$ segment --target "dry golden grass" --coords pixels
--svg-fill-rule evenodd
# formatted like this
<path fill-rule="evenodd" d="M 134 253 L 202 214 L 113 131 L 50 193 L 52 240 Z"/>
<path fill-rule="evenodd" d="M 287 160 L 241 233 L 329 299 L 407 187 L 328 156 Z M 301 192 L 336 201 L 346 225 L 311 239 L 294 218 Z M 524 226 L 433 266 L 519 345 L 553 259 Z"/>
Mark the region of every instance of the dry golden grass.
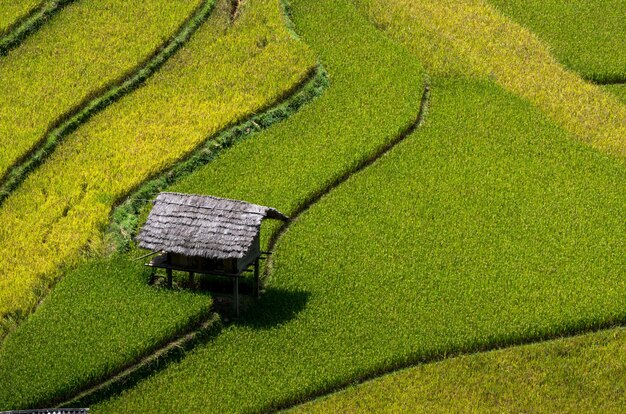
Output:
<path fill-rule="evenodd" d="M 531 32 L 502 15 L 492 6 L 481 0 L 426 0 L 417 2 L 410 0 L 357 0 L 363 11 L 382 29 L 411 49 L 431 72 L 438 75 L 459 75 L 488 78 L 515 94 L 529 101 L 548 115 L 554 122 L 596 148 L 624 159 L 626 155 L 626 106 L 597 86 L 587 82 L 558 63 L 544 44 Z"/>

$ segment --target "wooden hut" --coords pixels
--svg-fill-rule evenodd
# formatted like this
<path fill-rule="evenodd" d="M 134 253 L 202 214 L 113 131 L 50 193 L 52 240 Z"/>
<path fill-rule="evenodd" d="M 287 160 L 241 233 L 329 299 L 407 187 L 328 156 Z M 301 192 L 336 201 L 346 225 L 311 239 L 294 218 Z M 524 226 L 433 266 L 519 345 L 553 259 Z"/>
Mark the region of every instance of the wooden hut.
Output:
<path fill-rule="evenodd" d="M 234 309 L 239 313 L 239 278 L 252 267 L 254 272 L 254 294 L 259 295 L 259 260 L 262 253 L 260 247 L 260 229 L 262 221 L 267 218 L 287 221 L 288 217 L 273 208 L 257 205 L 242 201 L 199 195 L 165 192 L 159 194 L 149 215 L 137 238 L 140 247 L 159 253 L 146 266 L 167 269 L 168 285 L 172 286 L 172 270 L 188 271 L 191 277 L 196 273 L 223 276 L 233 278 Z"/>

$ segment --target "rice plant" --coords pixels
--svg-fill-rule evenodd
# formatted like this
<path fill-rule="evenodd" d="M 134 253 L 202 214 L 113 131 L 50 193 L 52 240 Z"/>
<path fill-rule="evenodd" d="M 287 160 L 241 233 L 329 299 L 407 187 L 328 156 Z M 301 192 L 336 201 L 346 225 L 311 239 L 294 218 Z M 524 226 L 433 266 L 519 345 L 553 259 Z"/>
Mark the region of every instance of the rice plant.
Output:
<path fill-rule="evenodd" d="M 340 28 L 342 43 L 337 44 L 333 36 L 326 37 L 313 20 L 307 22 L 314 26 L 306 32 L 305 40 L 313 45 L 330 72 L 331 84 L 324 94 L 285 121 L 232 147 L 211 163 L 191 175 L 174 189 L 239 197 L 256 202 L 267 201 L 290 212 L 311 195 L 350 169 L 352 165 L 375 152 L 415 119 L 424 87 L 422 67 L 398 46 L 384 39 L 351 6 L 344 4 L 339 12 L 333 12 L 329 2 L 316 9 L 326 13 L 323 28 Z M 277 73 L 262 79 L 251 78 L 253 73 L 261 74 L 262 70 L 289 73 L 299 61 L 301 75 L 312 62 L 311 53 L 284 35 L 282 17 L 273 1 L 246 3 L 234 28 L 229 30 L 228 9 L 218 8 L 207 26 L 188 45 L 189 50 L 180 57 L 174 57 L 171 64 L 182 65 L 190 77 L 179 78 L 183 72 L 167 65 L 147 86 L 127 98 L 126 103 L 153 86 L 151 97 L 162 94 L 167 84 L 190 114 L 178 110 L 174 119 L 163 115 L 168 106 L 158 101 L 163 107 L 154 117 L 154 130 L 184 122 L 202 122 L 209 128 L 215 119 L 199 115 L 213 111 L 192 110 L 200 105 L 183 98 L 197 94 L 212 100 L 217 93 L 205 86 L 218 80 L 225 82 L 242 67 L 239 59 L 249 61 L 244 80 L 233 80 L 231 88 L 244 87 L 250 97 L 253 88 L 267 87 L 281 79 Z M 20 349 L 30 349 L 33 363 L 21 369 L 19 364 L 11 364 L 9 388 L 20 389 L 21 401 L 41 401 L 41 388 L 49 395 L 60 393 L 70 384 L 79 384 L 86 377 L 107 372 L 99 367 L 106 361 L 114 366 L 120 359 L 108 361 L 108 351 L 98 362 L 81 354 L 88 351 L 81 346 L 59 350 L 51 344 L 34 348 L 21 341 L 40 332 L 39 325 L 27 322 L 7 338 L 7 349 L 2 357 L 7 361 L 16 359 Z M 39 318 L 54 319 L 54 331 L 71 333 L 75 322 L 72 318 L 55 319 L 57 313 L 63 314 L 64 301 L 58 295 L 69 298 L 71 293 L 62 293 L 70 286 L 90 297 L 98 294 L 100 284 L 92 284 L 80 271 L 67 274 L 68 283 L 59 285 L 54 291 L 60 293 L 46 298 L 47 307 L 38 309 Z M 92 365 L 82 364 L 72 373 L 65 372 L 63 382 L 55 377 L 34 380 L 28 373 L 37 368 L 45 370 L 47 353 L 61 360 L 90 360 Z M 121 148 L 127 148 L 129 133 L 117 128 L 115 120 L 135 106 L 153 101 L 144 97 L 126 106 L 121 101 L 100 115 L 117 109 L 100 124 L 97 119 L 84 126 L 82 130 L 97 122 L 93 130 L 112 128 L 114 136 L 122 135 Z M 247 53 L 257 54 L 256 35 L 261 30 L 275 30 L 276 34 L 262 36 L 273 40 L 265 47 L 275 49 L 256 64 Z M 104 339 L 109 331 L 97 326 L 91 331 L 88 324 L 82 324 L 87 341 Z M 143 331 L 146 347 L 166 336 L 167 322 L 163 321 L 162 336 Z M 108 271 L 121 274 L 130 270 L 121 262 L 106 263 Z M 234 43 L 240 45 L 241 57 L 227 64 Z M 128 131 L 135 131 L 131 116 L 119 121 Z M 113 321 L 107 329 L 116 331 L 133 328 Z M 273 28 L 261 29 L 257 25 L 270 15 Z M 182 146 L 194 129 L 187 128 L 176 144 Z M 223 102 L 231 102 L 243 111 L 242 102 L 226 95 Z M 114 292 L 106 299 L 114 303 L 125 300 L 114 296 L 120 292 Z M 203 65 L 206 61 L 215 62 L 209 70 Z M 291 299 L 296 302 L 302 299 L 295 294 Z M 164 143 L 153 151 L 163 151 Z M 77 222 L 75 228 L 81 228 L 85 223 Z M 190 308 L 189 318 L 197 311 Z M 194 93 L 193 88 L 207 88 Z M 145 317 L 159 319 L 158 314 Z M 284 42 L 281 48 L 273 42 Z M 255 36 L 245 42 L 246 35 Z M 221 95 L 229 90 L 220 88 Z M 220 47 L 209 46 L 220 42 Z"/>
<path fill-rule="evenodd" d="M 0 0 L 0 37 L 16 22 L 38 7 L 43 1 L 41 0 L 23 0 L 19 1 L 11 0 Z"/>
<path fill-rule="evenodd" d="M 336 412 L 347 413 L 366 412 L 387 413 L 410 412 L 532 412 L 536 413 L 571 412 L 588 412 L 621 413 L 626 403 L 626 374 L 623 363 L 626 358 L 626 331 L 623 327 L 600 332 L 497 351 L 457 357 L 434 363 L 421 365 L 367 382 L 292 409 L 288 413 L 323 413 Z"/>
<path fill-rule="evenodd" d="M 384 31 L 407 47 L 420 59 L 432 74 L 471 76 L 492 80 L 501 86 L 535 105 L 545 113 L 556 123 L 579 139 L 604 152 L 609 153 L 621 159 L 626 159 L 626 106 L 597 86 L 584 81 L 580 76 L 559 64 L 548 48 L 532 32 L 507 18 L 484 0 L 443 1 L 435 0 L 417 2 L 408 0 L 357 0 L 361 10 Z"/>
<path fill-rule="evenodd" d="M 620 100 L 626 104 L 626 84 L 616 84 L 614 85 L 607 85 L 603 87 L 603 89 L 611 93 L 615 96 Z"/>
<path fill-rule="evenodd" d="M 7 220 L 0 232 L 0 249 L 3 253 L 0 262 L 0 314 L 21 320 L 59 275 L 61 267 L 75 264 L 81 251 L 98 245 L 100 230 L 106 226 L 112 206 L 143 181 L 186 156 L 209 137 L 229 125 L 274 102 L 306 76 L 316 62 L 303 44 L 293 39 L 284 26 L 280 9 L 275 2 L 267 0 L 247 4 L 233 25 L 224 6 L 196 34 L 185 47 L 139 90 L 110 106 L 66 139 L 43 166 L 30 175 L 0 208 L 0 216 Z"/>
<path fill-rule="evenodd" d="M 526 27 L 546 43 L 559 62 L 578 73 L 586 79 L 601 83 L 624 82 L 626 78 L 626 26 L 624 22 L 626 6 L 626 0 L 596 0 L 591 2 L 584 0 L 560 0 L 547 2 L 538 0 L 511 1 L 507 0 L 489 0 L 499 10 L 520 24 Z"/>
<path fill-rule="evenodd" d="M 283 407 L 381 373 L 426 360 L 441 359 L 450 354 L 488 349 L 614 324 L 625 319 L 626 277 L 626 231 L 623 208 L 626 198 L 623 188 L 626 174 L 620 163 L 572 139 L 533 107 L 488 82 L 435 81 L 426 124 L 380 160 L 327 195 L 296 220 L 277 244 L 268 289 L 253 311 L 180 361 L 121 395 L 92 408 L 93 412 L 168 412 L 181 407 L 190 412 L 204 409 L 217 412 L 262 412 Z M 219 174 L 216 161 L 213 179 L 228 189 L 232 174 L 228 169 Z M 312 10 L 302 20 L 321 15 L 315 5 L 293 6 L 296 24 L 299 9 Z M 271 161 L 263 169 L 272 170 Z"/>
<path fill-rule="evenodd" d="M 162 0 L 151 2 L 132 2 L 103 0 L 73 2 L 38 31 L 23 42 L 19 47 L 0 59 L 0 146 L 0 180 L 4 178 L 12 166 L 28 156 L 33 149 L 44 142 L 47 133 L 92 98 L 105 90 L 114 82 L 124 78 L 162 45 L 192 13 L 202 1 L 176 2 Z"/>
<path fill-rule="evenodd" d="M 94 260 L 74 270 L 58 284 L 44 303 L 18 330 L 8 337 L 0 351 L 0 409 L 13 409 L 55 405 L 106 375 L 112 375 L 161 343 L 163 338 L 170 338 L 191 326 L 196 327 L 195 320 L 209 312 L 212 302 L 207 295 L 153 288 L 148 283 L 149 275 L 142 262 L 117 256 L 106 260 Z"/>

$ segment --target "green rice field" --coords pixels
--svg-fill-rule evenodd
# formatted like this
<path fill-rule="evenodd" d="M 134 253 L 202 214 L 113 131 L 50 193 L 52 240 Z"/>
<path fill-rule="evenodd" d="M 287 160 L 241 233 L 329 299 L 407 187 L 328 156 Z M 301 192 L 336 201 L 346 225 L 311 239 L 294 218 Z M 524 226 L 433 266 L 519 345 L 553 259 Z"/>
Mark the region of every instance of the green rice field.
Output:
<path fill-rule="evenodd" d="M 213 21 L 207 22 L 189 43 L 139 90 L 127 99 L 117 102 L 95 116 L 93 120 L 69 136 L 42 166 L 29 175 L 22 185 L 12 193 L 0 207 L 0 214 L 8 225 L 0 231 L 0 249 L 8 253 L 1 257 L 0 269 L 11 269 L 11 273 L 0 280 L 0 315 L 21 318 L 45 292 L 47 286 L 55 280 L 61 267 L 75 264 L 82 249 L 97 250 L 100 243 L 99 230 L 106 226 L 112 206 L 140 183 L 187 154 L 209 137 L 242 117 L 274 102 L 280 95 L 305 77 L 315 62 L 303 45 L 292 39 L 281 23 L 280 11 L 275 4 L 260 2 L 231 27 L 226 10 L 219 9 Z M 239 53 L 232 53 L 229 59 L 216 59 L 231 47 L 229 43 L 216 41 L 216 36 L 226 29 L 230 29 L 225 36 L 232 42 L 240 45 Z M 268 9 L 274 12 L 274 24 L 270 26 Z M 212 113 L 212 118 L 201 118 L 202 113 Z M 205 65 L 206 60 L 216 62 L 211 68 Z M 259 37 L 266 39 L 267 43 L 259 46 Z M 31 258 L 29 262 L 21 261 L 23 254 Z M 263 32 L 253 30 L 263 23 Z M 216 75 L 221 83 L 214 82 Z"/>
<path fill-rule="evenodd" d="M 529 118 L 529 109 L 504 93 L 481 84 L 440 85 L 440 95 L 434 92 L 426 126 L 365 172 L 357 175 L 307 211 L 278 243 L 271 282 L 276 293 L 260 303 L 256 312 L 177 364 L 103 406 L 100 412 L 169 411 L 183 403 L 193 411 L 209 405 L 219 411 L 263 411 L 299 401 L 311 394 L 353 382 L 357 378 L 452 353 L 505 345 L 610 324 L 624 317 L 624 248 L 625 229 L 619 213 L 626 200 L 614 184 L 625 179 L 622 166 L 568 139 L 538 114 Z M 275 326 L 265 327 L 261 324 L 285 306 L 281 298 L 299 295 L 307 299 L 303 309 Z M 587 209 L 583 196 L 592 190 L 597 207 L 584 221 L 597 224 L 581 227 L 577 216 Z M 243 403 L 235 391 L 241 387 L 255 390 Z M 479 133 L 485 124 L 494 126 L 489 140 Z M 454 121 L 480 116 L 474 127 Z M 505 117 L 511 122 L 496 129 L 493 121 Z M 548 157 L 544 154 L 568 154 L 572 162 L 563 164 L 563 156 Z M 579 247 L 591 255 L 575 261 Z M 554 184 L 546 188 L 542 175 L 552 176 Z M 594 173 L 574 166 L 595 164 Z M 214 393 L 196 393 L 195 389 L 220 390 Z M 307 251 L 304 246 L 314 244 L 318 249 Z M 543 125 L 545 137 L 536 133 Z M 252 360 L 258 369 L 248 370 Z M 553 243 L 560 233 L 561 244 Z"/>
<path fill-rule="evenodd" d="M 625 396 L 626 373 L 621 362 L 626 356 L 626 333 L 622 327 L 610 330 L 537 344 L 497 351 L 459 357 L 398 372 L 293 409 L 289 413 L 317 413 L 338 412 L 347 413 L 370 412 L 388 413 L 407 412 L 453 412 L 464 413 L 487 412 L 531 412 L 542 413 L 565 412 L 620 412 L 626 403 Z"/>
<path fill-rule="evenodd" d="M 626 317 L 626 93 L 623 82 L 621 0 L 558 2 L 355 0 L 217 0 L 135 4 L 109 0 L 75 0 L 61 6 L 22 37 L 15 24 L 38 4 L 0 2 L 0 36 L 20 38 L 0 60 L 0 143 L 0 411 L 49 407 L 89 407 L 92 413 L 443 412 L 621 412 L 626 376 L 624 324 Z M 272 256 L 262 267 L 262 292 L 258 300 L 249 295 L 252 281 L 244 278 L 241 316 L 233 315 L 229 284 L 176 271 L 172 290 L 144 266 L 152 252 L 138 248 L 135 239 L 159 191 L 212 195 L 274 207 L 291 217 L 290 222 L 263 224 L 260 247 Z"/>

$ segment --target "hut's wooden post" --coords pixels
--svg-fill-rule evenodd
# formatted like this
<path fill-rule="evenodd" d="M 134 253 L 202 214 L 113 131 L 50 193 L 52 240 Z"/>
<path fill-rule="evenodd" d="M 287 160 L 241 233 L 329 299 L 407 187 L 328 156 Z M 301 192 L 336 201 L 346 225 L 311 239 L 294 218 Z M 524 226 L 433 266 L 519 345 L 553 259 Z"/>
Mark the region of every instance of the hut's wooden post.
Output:
<path fill-rule="evenodd" d="M 259 263 L 260 259 L 257 257 L 254 263 L 254 286 L 253 293 L 256 298 L 259 298 L 260 294 L 259 272 Z"/>
<path fill-rule="evenodd" d="M 166 270 L 168 287 L 171 289 L 173 286 L 173 272 L 171 267 L 169 267 L 171 264 L 171 260 L 170 253 L 166 253 L 166 265 L 167 263 L 168 267 Z"/>
<path fill-rule="evenodd" d="M 194 273 L 195 272 L 191 271 L 189 273 L 189 278 L 190 286 L 194 286 L 195 285 L 194 282 Z"/>
<path fill-rule="evenodd" d="M 234 302 L 234 308 L 236 316 L 239 317 L 239 278 L 236 274 L 233 278 L 234 290 L 234 299 L 233 304 Z"/>
<path fill-rule="evenodd" d="M 167 276 L 167 283 L 169 288 L 171 289 L 173 286 L 173 272 L 171 268 L 167 268 L 166 270 Z"/>

